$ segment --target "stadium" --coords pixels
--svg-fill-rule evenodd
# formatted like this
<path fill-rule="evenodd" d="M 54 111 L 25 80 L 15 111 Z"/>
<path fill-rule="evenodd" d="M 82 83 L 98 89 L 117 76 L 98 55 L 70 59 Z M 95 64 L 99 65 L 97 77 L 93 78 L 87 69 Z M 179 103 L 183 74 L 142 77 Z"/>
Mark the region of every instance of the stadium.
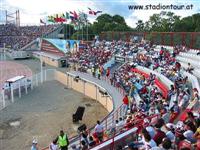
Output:
<path fill-rule="evenodd" d="M 104 7 L 113 9 L 114 4 L 105 6 L 96 1 L 99 5 L 93 8 L 82 6 L 83 11 L 68 9 L 62 12 L 57 8 L 57 13 L 46 12 L 34 25 L 21 25 L 25 17 L 23 9 L 9 10 L 1 8 L 0 41 L 0 150 L 7 150 L 69 150 L 196 150 L 200 150 L 200 39 L 200 14 L 196 13 L 179 16 L 178 12 L 164 11 L 149 14 L 148 20 L 137 19 L 133 27 L 129 23 L 127 17 L 122 11 L 114 12 L 102 8 Z M 127 12 L 128 7 L 126 3 Z"/>

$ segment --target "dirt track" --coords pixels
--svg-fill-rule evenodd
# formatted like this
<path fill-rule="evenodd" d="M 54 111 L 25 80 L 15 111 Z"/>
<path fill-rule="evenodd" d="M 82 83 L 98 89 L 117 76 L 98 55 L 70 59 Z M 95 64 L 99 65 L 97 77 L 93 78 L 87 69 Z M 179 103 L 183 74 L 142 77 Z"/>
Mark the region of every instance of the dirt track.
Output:
<path fill-rule="evenodd" d="M 91 126 L 95 124 L 97 119 L 103 118 L 108 113 L 100 104 L 81 94 L 69 89 L 65 89 L 65 87 L 61 84 L 56 81 L 50 81 L 52 82 L 47 82 L 40 87 L 36 88 L 32 91 L 27 94 L 28 95 L 23 95 L 21 99 L 10 105 L 6 108 L 0 112 L 0 150 L 25 150 L 30 149 L 31 144 L 33 137 L 37 138 L 39 142 L 39 148 L 44 147 L 54 138 L 58 135 L 60 129 L 64 129 L 68 133 L 69 137 L 75 135 L 77 131 L 77 127 L 81 124 L 72 124 L 72 115 L 76 110 L 78 106 L 85 106 L 86 110 L 83 119 L 82 123 L 86 123 L 87 126 Z M 20 126 L 16 127 L 12 127 L 8 124 L 13 121 L 20 121 Z"/>

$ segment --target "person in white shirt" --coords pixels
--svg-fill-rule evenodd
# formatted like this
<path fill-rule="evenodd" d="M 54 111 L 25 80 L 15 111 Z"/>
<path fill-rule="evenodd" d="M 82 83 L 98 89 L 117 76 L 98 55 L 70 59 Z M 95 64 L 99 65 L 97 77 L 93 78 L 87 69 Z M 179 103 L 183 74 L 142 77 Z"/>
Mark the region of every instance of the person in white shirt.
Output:
<path fill-rule="evenodd" d="M 153 140 L 148 132 L 147 130 L 147 132 L 143 132 L 142 143 L 143 141 L 144 146 L 141 148 L 145 150 L 150 150 L 152 148 L 157 146 L 156 142 Z"/>
<path fill-rule="evenodd" d="M 98 120 L 96 125 L 95 128 L 95 133 L 96 133 L 99 140 L 100 141 L 104 140 L 103 139 L 103 134 L 104 130 L 102 125 L 101 125 L 99 120 Z"/>
<path fill-rule="evenodd" d="M 147 130 L 151 137 L 152 138 L 154 138 L 155 134 L 156 133 L 154 128 L 150 125 L 150 121 L 149 120 L 145 118 L 144 120 L 143 127 Z"/>
<path fill-rule="evenodd" d="M 59 150 L 57 143 L 56 139 L 55 141 L 54 139 L 53 141 L 49 146 L 49 150 Z"/>

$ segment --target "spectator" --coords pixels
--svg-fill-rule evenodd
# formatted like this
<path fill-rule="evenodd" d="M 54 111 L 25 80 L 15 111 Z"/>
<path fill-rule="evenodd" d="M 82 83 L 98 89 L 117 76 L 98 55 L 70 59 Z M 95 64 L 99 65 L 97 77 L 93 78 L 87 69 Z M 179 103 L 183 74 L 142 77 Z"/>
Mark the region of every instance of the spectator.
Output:
<path fill-rule="evenodd" d="M 155 126 L 155 129 L 156 133 L 154 137 L 155 138 L 153 138 L 157 145 L 159 145 L 163 142 L 162 141 L 166 136 L 166 135 L 161 129 L 164 124 L 164 120 L 163 119 L 159 119 Z"/>
<path fill-rule="evenodd" d="M 31 150 L 39 150 L 38 146 L 37 145 L 37 140 L 34 139 L 32 143 L 32 145 Z"/>
<path fill-rule="evenodd" d="M 150 125 L 150 121 L 149 120 L 145 118 L 144 121 L 143 127 L 146 128 L 146 129 L 150 135 L 152 139 L 154 138 L 155 134 L 155 129 Z"/>
<path fill-rule="evenodd" d="M 168 150 L 172 148 L 172 143 L 170 139 L 166 138 L 164 138 L 162 142 L 162 147 L 164 150 Z"/>
<path fill-rule="evenodd" d="M 98 120 L 96 125 L 95 128 L 95 132 L 99 141 L 101 142 L 103 139 L 103 131 L 104 133 L 103 127 L 100 123 L 100 121 Z"/>
<path fill-rule="evenodd" d="M 191 72 L 195 69 L 190 65 L 192 64 L 188 63 L 188 66 L 186 70 L 187 71 L 190 73 L 193 73 Z"/>
<path fill-rule="evenodd" d="M 89 139 L 89 147 L 92 147 L 96 145 L 96 142 L 94 141 L 92 136 L 90 136 Z"/>
<path fill-rule="evenodd" d="M 165 127 L 167 129 L 166 133 L 166 137 L 170 140 L 172 141 L 170 142 L 175 142 L 175 128 L 174 124 L 171 123 L 167 123 Z"/>
<path fill-rule="evenodd" d="M 143 134 L 143 140 L 144 146 L 142 147 L 144 150 L 148 150 L 152 148 L 157 146 L 156 142 L 153 140 L 148 132 L 149 131 L 144 131 L 146 132 L 143 132 L 142 136 Z"/>
<path fill-rule="evenodd" d="M 58 150 L 57 140 L 55 140 L 57 139 L 53 140 L 49 147 L 49 150 Z"/>
<path fill-rule="evenodd" d="M 125 116 L 127 114 L 129 103 L 128 96 L 127 93 L 123 99 L 123 110 Z"/>
<path fill-rule="evenodd" d="M 88 150 L 88 147 L 85 141 L 83 139 L 81 142 L 81 150 Z"/>

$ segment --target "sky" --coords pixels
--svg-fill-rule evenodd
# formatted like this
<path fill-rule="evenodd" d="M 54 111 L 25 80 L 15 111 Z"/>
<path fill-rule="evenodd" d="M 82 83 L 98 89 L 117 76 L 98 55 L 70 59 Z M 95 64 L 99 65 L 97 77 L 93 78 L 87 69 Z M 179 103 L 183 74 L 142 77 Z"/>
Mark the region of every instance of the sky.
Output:
<path fill-rule="evenodd" d="M 0 0 L 0 23 L 5 19 L 5 10 L 12 12 L 19 9 L 20 13 L 20 19 L 21 25 L 39 25 L 41 17 L 43 20 L 49 15 L 60 13 L 64 13 L 67 11 L 82 11 L 88 14 L 88 7 L 94 10 L 100 10 L 104 12 L 102 13 L 107 13 L 113 15 L 117 14 L 124 17 L 127 24 L 132 27 L 135 27 L 138 20 L 143 20 L 144 22 L 148 20 L 149 16 L 164 10 L 129 10 L 128 7 L 130 5 L 141 5 L 144 7 L 149 4 L 158 6 L 158 4 L 165 5 L 184 5 L 184 7 L 192 4 L 193 8 L 186 9 L 180 10 L 169 10 L 182 17 L 187 17 L 185 16 L 191 15 L 195 13 L 200 13 L 200 6 L 199 4 L 200 0 Z M 88 15 L 90 22 L 94 22 L 97 16 Z"/>

